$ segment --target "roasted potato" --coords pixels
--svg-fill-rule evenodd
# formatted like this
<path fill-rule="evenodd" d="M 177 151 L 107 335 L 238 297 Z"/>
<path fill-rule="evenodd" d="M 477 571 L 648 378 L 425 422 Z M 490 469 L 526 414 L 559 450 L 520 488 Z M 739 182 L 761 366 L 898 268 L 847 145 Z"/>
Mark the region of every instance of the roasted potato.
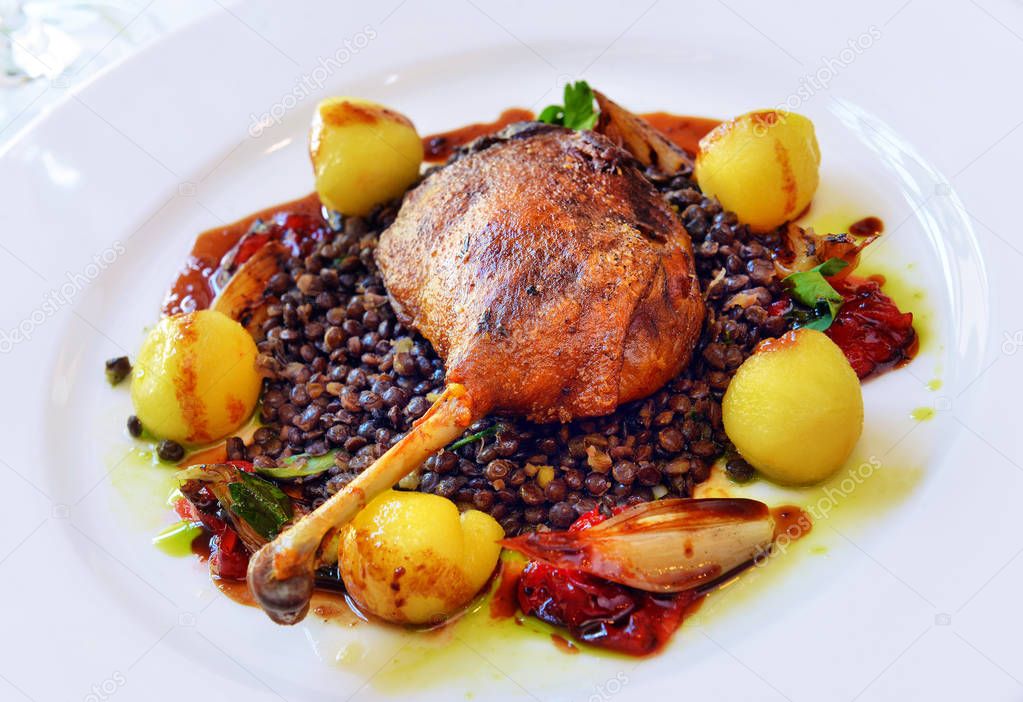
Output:
<path fill-rule="evenodd" d="M 764 342 L 740 367 L 728 386 L 722 405 L 724 426 L 728 436 L 743 457 L 768 478 L 785 484 L 810 484 L 824 479 L 840 468 L 848 458 L 861 434 L 863 423 L 863 403 L 860 382 L 841 349 L 822 332 L 808 329 L 800 329 Z"/>
<path fill-rule="evenodd" d="M 417 179 L 423 158 L 422 142 L 411 121 L 401 114 L 370 101 L 351 97 L 334 97 L 322 101 L 318 106 L 310 131 L 310 156 L 314 168 L 316 189 L 322 202 L 330 209 L 349 215 L 366 215 L 374 206 L 398 197 Z"/>
<path fill-rule="evenodd" d="M 504 535 L 503 529 L 491 516 L 473 509 L 459 514 L 455 504 L 442 497 L 424 493 L 389 491 L 375 499 L 356 517 L 342 535 L 339 557 L 339 571 L 350 597 L 365 611 L 387 621 L 405 624 L 439 623 L 467 605 L 484 586 L 495 568 L 501 548 L 498 542 Z"/>
<path fill-rule="evenodd" d="M 135 411 L 144 428 L 157 437 L 192 445 L 208 443 L 226 437 L 243 425 L 253 412 L 261 389 L 261 378 L 256 369 L 257 346 L 249 333 L 238 323 L 224 314 L 210 309 L 165 317 L 149 332 L 140 349 L 132 373 L 131 396 Z"/>
<path fill-rule="evenodd" d="M 811 202 L 819 183 L 820 153 L 813 124 L 809 119 L 799 114 L 775 110 L 767 110 L 744 114 L 718 126 L 701 140 L 695 166 L 695 176 L 704 193 L 716 197 L 725 209 L 732 211 L 755 231 L 769 231 L 798 216 Z"/>

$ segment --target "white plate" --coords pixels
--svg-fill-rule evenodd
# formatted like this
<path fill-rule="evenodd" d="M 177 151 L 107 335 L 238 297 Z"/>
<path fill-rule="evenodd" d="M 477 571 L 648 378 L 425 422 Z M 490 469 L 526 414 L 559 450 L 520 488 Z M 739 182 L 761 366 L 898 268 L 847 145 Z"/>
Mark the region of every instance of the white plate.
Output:
<path fill-rule="evenodd" d="M 1009 295 L 1009 280 L 990 291 L 975 223 L 950 182 L 873 112 L 884 112 L 901 125 L 919 112 L 892 108 L 902 89 L 886 79 L 885 59 L 899 23 L 914 23 L 925 36 L 937 23 L 923 7 L 868 6 L 809 35 L 758 10 L 723 5 L 692 10 L 607 3 L 516 10 L 496 4 L 422 5 L 410 2 L 356 7 L 324 2 L 292 10 L 255 3 L 219 13 L 159 43 L 74 93 L 5 149 L 0 177 L 3 269 L 0 352 L 7 403 L 0 447 L 5 518 L 0 543 L 4 628 L 0 672 L 3 699 L 215 699 L 371 699 L 391 694 L 420 698 L 636 699 L 712 693 L 716 699 L 884 699 L 971 695 L 986 699 L 1018 699 L 1023 671 L 1010 635 L 1019 625 L 1021 512 L 1012 507 L 1020 485 L 1019 446 L 1005 418 L 1015 403 L 1023 334 L 993 302 Z M 910 366 L 866 385 L 867 429 L 851 468 L 825 490 L 786 495 L 825 512 L 812 534 L 767 568 L 712 598 L 663 655 L 647 660 L 560 654 L 543 638 L 505 640 L 458 631 L 432 643 L 365 625 L 349 629 L 311 621 L 287 630 L 217 594 L 199 564 L 165 556 L 148 545 L 151 534 L 170 517 L 157 508 L 166 473 L 122 458 L 132 445 L 122 430 L 128 396 L 104 385 L 101 363 L 109 356 L 133 352 L 197 232 L 312 189 L 303 138 L 315 100 L 333 93 L 359 94 L 391 104 L 412 117 L 423 133 L 487 118 L 512 105 L 539 108 L 557 97 L 563 81 L 580 75 L 632 108 L 722 116 L 786 102 L 815 119 L 824 156 L 823 187 L 815 211 L 882 216 L 889 230 L 865 263 L 911 282 L 912 294 L 899 301 L 917 313 L 927 334 L 921 354 Z M 961 167 L 1000 135 L 992 133 L 961 152 L 931 128 L 917 133 L 948 167 Z M 827 88 L 800 96 L 800 78 L 826 65 L 835 75 Z M 937 409 L 934 420 L 915 423 L 908 414 L 922 405 Z M 1017 239 L 1007 237 L 998 257 L 1012 256 Z M 843 63 L 812 60 L 819 50 Z M 861 44 L 847 62 L 846 40 Z"/>

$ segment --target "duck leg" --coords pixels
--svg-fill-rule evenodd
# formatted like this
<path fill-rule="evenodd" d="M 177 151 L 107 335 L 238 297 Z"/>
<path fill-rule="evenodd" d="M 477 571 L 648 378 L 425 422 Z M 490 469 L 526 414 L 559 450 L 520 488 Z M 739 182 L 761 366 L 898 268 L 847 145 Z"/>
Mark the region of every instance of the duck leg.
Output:
<path fill-rule="evenodd" d="M 348 524 L 367 503 L 417 468 L 432 454 L 456 440 L 477 417 L 471 399 L 463 386 L 450 383 L 431 408 L 416 424 L 411 431 L 351 482 L 312 512 L 306 515 L 255 553 L 250 560 L 247 575 L 249 587 L 260 607 L 278 624 L 294 624 L 303 619 L 307 612 L 314 587 L 314 570 L 322 547 L 330 534 Z"/>

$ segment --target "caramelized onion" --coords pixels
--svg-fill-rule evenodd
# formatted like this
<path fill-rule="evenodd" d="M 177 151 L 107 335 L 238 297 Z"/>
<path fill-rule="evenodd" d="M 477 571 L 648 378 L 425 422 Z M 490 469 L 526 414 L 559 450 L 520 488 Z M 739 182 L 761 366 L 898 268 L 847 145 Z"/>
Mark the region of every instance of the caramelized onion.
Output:
<path fill-rule="evenodd" d="M 532 533 L 501 541 L 504 546 L 558 567 L 578 570 L 648 592 L 679 592 L 704 585 L 768 553 L 773 536 L 774 521 L 766 505 L 750 499 L 684 499 L 678 498 L 639 504 L 589 528 L 564 532 Z"/>
<path fill-rule="evenodd" d="M 608 137 L 613 141 L 627 150 L 642 164 L 668 174 L 674 174 L 682 171 L 691 172 L 693 164 L 688 155 L 647 121 L 618 105 L 601 92 L 593 91 L 600 110 L 599 118 L 594 130 Z"/>
<path fill-rule="evenodd" d="M 272 276 L 283 269 L 283 263 L 288 255 L 288 248 L 278 241 L 270 241 L 264 244 L 243 263 L 238 268 L 230 278 L 215 300 L 212 307 L 241 323 L 257 340 L 262 338 L 262 323 L 267 319 L 266 308 L 264 301 L 267 285 Z"/>

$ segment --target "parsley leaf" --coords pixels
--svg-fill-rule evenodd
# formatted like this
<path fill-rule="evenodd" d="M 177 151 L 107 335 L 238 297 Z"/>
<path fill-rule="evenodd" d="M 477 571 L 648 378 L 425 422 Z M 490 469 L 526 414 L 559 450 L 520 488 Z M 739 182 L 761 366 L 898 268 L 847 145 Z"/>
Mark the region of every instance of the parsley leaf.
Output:
<path fill-rule="evenodd" d="M 598 114 L 594 109 L 594 97 L 591 87 L 584 81 L 578 81 L 574 83 L 567 83 L 564 88 L 564 105 L 550 105 L 543 109 L 537 119 L 542 122 L 559 125 L 578 130 L 592 129 L 597 120 Z"/>
<path fill-rule="evenodd" d="M 228 487 L 232 502 L 230 508 L 233 513 L 243 520 L 258 534 L 268 540 L 273 539 L 291 518 L 293 513 L 292 504 L 289 497 L 273 484 L 256 476 L 240 471 L 238 475 L 241 481 L 229 483 Z"/>
<path fill-rule="evenodd" d="M 803 327 L 823 331 L 829 328 L 837 315 L 844 298 L 830 284 L 826 278 L 836 274 L 848 266 L 847 262 L 839 258 L 832 258 L 827 261 L 807 271 L 790 274 L 782 281 L 794 300 L 809 309 L 795 309 L 789 316 L 796 328 Z"/>
<path fill-rule="evenodd" d="M 538 121 L 550 124 L 556 124 L 560 125 L 564 123 L 564 108 L 560 105 L 556 105 L 552 104 L 545 107 L 537 117 Z"/>

